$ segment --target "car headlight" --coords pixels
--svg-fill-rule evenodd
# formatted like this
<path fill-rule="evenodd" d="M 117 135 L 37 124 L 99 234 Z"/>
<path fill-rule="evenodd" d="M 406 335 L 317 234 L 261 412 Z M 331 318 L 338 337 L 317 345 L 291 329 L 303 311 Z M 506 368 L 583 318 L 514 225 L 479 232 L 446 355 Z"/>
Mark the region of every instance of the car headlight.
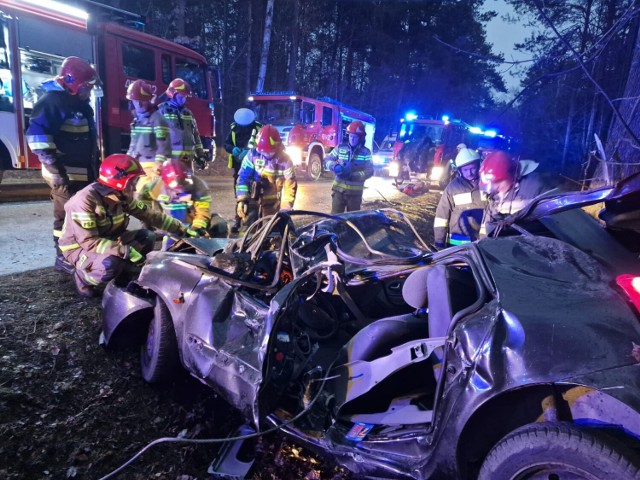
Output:
<path fill-rule="evenodd" d="M 381 155 L 375 154 L 372 157 L 372 161 L 375 167 L 376 166 L 384 165 L 385 162 L 383 157 Z"/>
<path fill-rule="evenodd" d="M 302 151 L 299 147 L 291 146 L 287 146 L 286 149 L 286 153 L 288 154 L 292 161 L 295 166 L 298 166 L 302 164 Z"/>
<path fill-rule="evenodd" d="M 435 181 L 439 181 L 441 178 L 444 172 L 444 168 L 440 166 L 434 166 L 431 171 L 430 180 Z"/>
<path fill-rule="evenodd" d="M 394 161 L 390 163 L 389 168 L 389 176 L 392 177 L 398 177 L 399 175 L 400 170 L 400 166 L 398 162 Z"/>

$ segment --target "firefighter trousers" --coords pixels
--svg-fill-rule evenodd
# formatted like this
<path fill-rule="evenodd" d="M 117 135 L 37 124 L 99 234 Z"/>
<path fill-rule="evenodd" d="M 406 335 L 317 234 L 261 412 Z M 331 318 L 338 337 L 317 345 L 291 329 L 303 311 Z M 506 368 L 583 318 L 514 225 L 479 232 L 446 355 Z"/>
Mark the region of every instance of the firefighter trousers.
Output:
<path fill-rule="evenodd" d="M 347 194 L 342 192 L 332 191 L 332 205 L 331 214 L 338 214 L 346 212 L 356 211 L 361 209 L 362 197 L 362 192 L 354 194 L 352 193 Z"/>
<path fill-rule="evenodd" d="M 68 261 L 75 265 L 75 274 L 81 282 L 87 285 L 100 288 L 105 286 L 109 281 L 115 278 L 122 273 L 126 272 L 130 266 L 133 266 L 131 262 L 115 255 L 99 254 L 94 251 L 85 250 L 81 248 L 76 249 L 65 252 L 65 256 Z M 152 250 L 155 240 L 155 234 L 148 230 L 143 229 L 127 231 L 121 235 L 120 242 L 124 245 L 130 246 L 143 255 L 145 255 Z"/>

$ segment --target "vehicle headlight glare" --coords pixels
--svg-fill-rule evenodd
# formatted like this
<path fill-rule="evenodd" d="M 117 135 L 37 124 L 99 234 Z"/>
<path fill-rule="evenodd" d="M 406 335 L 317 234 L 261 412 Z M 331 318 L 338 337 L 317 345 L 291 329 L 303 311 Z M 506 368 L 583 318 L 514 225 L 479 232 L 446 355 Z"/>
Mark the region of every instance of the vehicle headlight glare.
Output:
<path fill-rule="evenodd" d="M 443 167 L 439 166 L 434 166 L 432 169 L 431 173 L 430 178 L 432 181 L 438 181 L 440 180 L 442 176 L 444 171 Z"/>
<path fill-rule="evenodd" d="M 301 165 L 302 161 L 302 151 L 299 147 L 291 146 L 287 146 L 286 149 L 286 153 L 288 154 L 292 161 L 295 166 L 297 166 Z"/>
<path fill-rule="evenodd" d="M 389 167 L 389 176 L 394 177 L 398 177 L 400 169 L 399 164 L 397 161 L 392 161 Z"/>

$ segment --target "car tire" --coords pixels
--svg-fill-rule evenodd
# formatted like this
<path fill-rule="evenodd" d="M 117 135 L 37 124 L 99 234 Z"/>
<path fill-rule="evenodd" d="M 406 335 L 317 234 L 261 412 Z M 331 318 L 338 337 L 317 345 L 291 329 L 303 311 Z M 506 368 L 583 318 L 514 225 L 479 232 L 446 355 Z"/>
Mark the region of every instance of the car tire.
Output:
<path fill-rule="evenodd" d="M 607 478 L 615 479 L 633 479 L 640 478 L 640 465 L 637 458 L 631 451 L 608 436 L 592 430 L 582 429 L 569 424 L 559 423 L 537 423 L 527 425 L 511 432 L 493 447 L 487 456 L 481 468 L 478 480 L 508 480 L 580 478 L 595 480 Z"/>
<path fill-rule="evenodd" d="M 307 176 L 309 180 L 316 181 L 320 179 L 322 175 L 323 169 L 322 164 L 322 160 L 317 153 L 313 153 L 309 155 L 307 163 Z"/>
<path fill-rule="evenodd" d="M 176 337 L 173 322 L 169 311 L 165 303 L 157 297 L 153 313 L 153 317 L 149 323 L 146 339 L 141 348 L 140 355 L 141 370 L 144 380 L 150 383 L 164 383 L 174 379 L 179 365 L 179 358 Z"/>

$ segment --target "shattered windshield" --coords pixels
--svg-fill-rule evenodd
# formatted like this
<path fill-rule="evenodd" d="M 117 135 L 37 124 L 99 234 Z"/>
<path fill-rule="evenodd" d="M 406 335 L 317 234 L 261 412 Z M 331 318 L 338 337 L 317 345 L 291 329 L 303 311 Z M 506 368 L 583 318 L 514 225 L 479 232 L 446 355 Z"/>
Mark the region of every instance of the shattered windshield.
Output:
<path fill-rule="evenodd" d="M 334 245 L 338 250 L 338 255 L 347 265 L 358 266 L 385 263 L 392 259 L 395 263 L 400 259 L 408 259 L 427 254 L 428 248 L 418 236 L 409 222 L 400 212 L 388 209 L 371 210 L 342 215 L 340 219 L 324 219 L 303 227 L 297 230 L 297 238 L 292 247 L 294 257 L 297 257 L 296 268 L 308 268 L 327 260 L 326 245 Z"/>

